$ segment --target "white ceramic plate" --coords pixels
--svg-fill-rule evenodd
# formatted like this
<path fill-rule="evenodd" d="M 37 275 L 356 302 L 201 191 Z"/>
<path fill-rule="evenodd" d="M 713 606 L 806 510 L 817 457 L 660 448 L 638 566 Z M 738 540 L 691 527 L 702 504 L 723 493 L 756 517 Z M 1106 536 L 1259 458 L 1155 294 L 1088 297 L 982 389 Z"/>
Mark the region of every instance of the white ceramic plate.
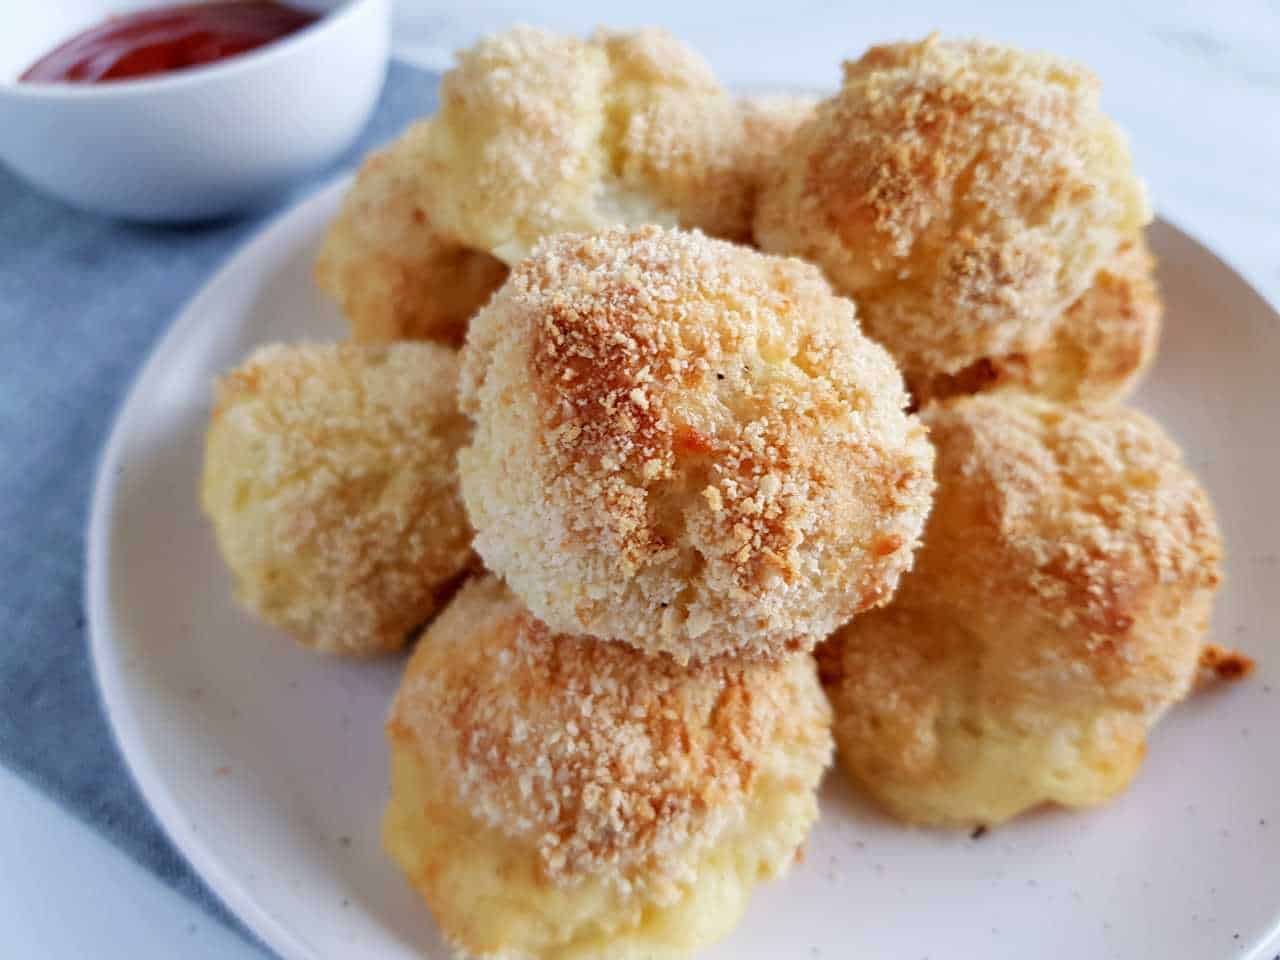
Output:
<path fill-rule="evenodd" d="M 1159 361 L 1137 399 L 1178 437 L 1218 505 L 1230 552 L 1227 581 L 1214 614 L 1214 636 L 1261 658 L 1260 670 L 1242 686 L 1198 696 L 1174 710 L 1153 737 L 1147 761 L 1132 789 L 1107 808 L 1082 813 L 1042 812 L 973 839 L 966 833 L 905 830 L 864 807 L 834 772 L 823 789 L 823 817 L 791 876 L 759 890 L 740 929 L 707 956 L 718 958 L 1162 958 L 1262 958 L 1280 917 L 1280 648 L 1273 640 L 1280 617 L 1280 408 L 1274 372 L 1280 368 L 1280 317 L 1228 267 L 1180 231 L 1161 222 L 1150 231 L 1169 308 Z M 134 775 L 169 835 L 226 903 L 287 960 L 366 960 L 448 956 L 428 914 L 379 849 L 379 822 L 386 793 L 387 761 L 381 726 L 403 661 L 347 662 L 310 655 L 239 611 L 196 499 L 211 380 L 264 341 L 340 338 L 344 326 L 310 281 L 317 242 L 346 184 L 333 184 L 278 220 L 227 264 L 185 310 L 148 362 L 120 414 L 97 480 L 88 551 L 89 611 L 94 655 L 107 711 Z"/>

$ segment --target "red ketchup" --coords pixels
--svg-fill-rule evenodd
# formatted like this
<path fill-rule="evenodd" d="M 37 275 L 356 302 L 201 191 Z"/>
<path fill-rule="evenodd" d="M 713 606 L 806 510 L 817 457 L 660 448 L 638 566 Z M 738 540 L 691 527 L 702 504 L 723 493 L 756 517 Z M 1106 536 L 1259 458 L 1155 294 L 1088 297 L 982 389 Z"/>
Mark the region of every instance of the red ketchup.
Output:
<path fill-rule="evenodd" d="M 320 19 L 317 14 L 270 0 L 222 0 L 154 8 L 116 17 L 76 35 L 34 63 L 18 78 L 22 83 L 101 83 L 166 73 L 213 63 L 261 47 L 299 30 Z"/>

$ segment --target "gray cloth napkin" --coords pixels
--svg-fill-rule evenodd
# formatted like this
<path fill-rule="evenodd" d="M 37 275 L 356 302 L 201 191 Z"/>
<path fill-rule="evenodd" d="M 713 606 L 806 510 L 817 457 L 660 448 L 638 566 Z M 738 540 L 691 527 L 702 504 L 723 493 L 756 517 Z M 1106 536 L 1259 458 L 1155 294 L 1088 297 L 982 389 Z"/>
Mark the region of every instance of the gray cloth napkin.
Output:
<path fill-rule="evenodd" d="M 180 227 L 152 227 L 113 222 L 75 211 L 33 191 L 0 167 L 0 636 L 0 762 L 19 773 L 176 889 L 204 905 L 216 917 L 255 941 L 208 891 L 157 826 L 126 769 L 105 720 L 89 662 L 82 600 L 84 538 L 93 473 L 116 409 L 153 342 L 217 266 L 278 209 L 246 219 Z M 409 121 L 435 109 L 437 76 L 393 63 L 373 118 L 357 144 L 333 168 L 353 165 L 370 146 L 391 139 Z M 280 207 L 299 200 L 333 169 L 296 190 Z"/>

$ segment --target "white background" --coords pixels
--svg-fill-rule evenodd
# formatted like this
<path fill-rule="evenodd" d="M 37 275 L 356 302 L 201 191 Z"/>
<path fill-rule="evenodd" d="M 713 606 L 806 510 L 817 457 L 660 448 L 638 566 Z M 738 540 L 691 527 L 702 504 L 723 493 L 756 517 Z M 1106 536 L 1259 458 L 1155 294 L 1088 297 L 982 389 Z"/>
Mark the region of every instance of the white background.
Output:
<path fill-rule="evenodd" d="M 939 2 L 868 4 L 783 0 L 767 4 L 659 0 L 610 6 L 587 2 L 446 4 L 400 0 L 394 39 L 401 56 L 436 67 L 447 65 L 450 51 L 482 32 L 520 21 L 583 32 L 602 20 L 617 26 L 654 23 L 666 26 L 702 50 L 727 82 L 741 88 L 830 88 L 837 82 L 839 61 L 880 40 L 920 36 L 935 28 L 948 35 L 979 35 L 1067 54 L 1088 63 L 1104 79 L 1104 103 L 1129 131 L 1137 161 L 1161 213 L 1211 246 L 1276 305 L 1280 298 L 1280 1 L 1235 4 L 1146 2 L 1127 5 L 1089 0 L 1050 5 L 1004 2 L 976 5 Z M 123 958 L 131 960 L 248 960 L 261 955 L 13 776 L 0 770 L 0 958 Z"/>

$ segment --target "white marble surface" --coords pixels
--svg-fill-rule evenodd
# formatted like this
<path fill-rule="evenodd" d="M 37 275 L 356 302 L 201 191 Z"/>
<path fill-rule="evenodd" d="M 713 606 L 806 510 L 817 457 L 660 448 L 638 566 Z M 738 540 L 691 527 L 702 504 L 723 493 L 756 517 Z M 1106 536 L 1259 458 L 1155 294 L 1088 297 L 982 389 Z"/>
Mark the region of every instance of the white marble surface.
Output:
<path fill-rule="evenodd" d="M 1104 80 L 1106 105 L 1129 131 L 1137 160 L 1161 212 L 1221 254 L 1274 304 L 1280 303 L 1280 114 L 1280 0 L 1234 3 L 1144 2 L 1127 5 L 1091 0 L 1049 6 L 1004 1 L 978 7 L 938 2 L 869 5 L 797 0 L 768 3 L 693 3 L 688 0 L 661 0 L 605 6 L 587 2 L 443 4 L 425 0 L 399 0 L 395 40 L 402 57 L 437 67 L 449 64 L 450 50 L 484 32 L 519 21 L 584 32 L 603 20 L 618 26 L 656 23 L 667 26 L 703 51 L 728 83 L 743 88 L 831 88 L 838 77 L 838 63 L 875 41 L 920 36 L 934 29 L 950 35 L 981 35 L 1071 55 L 1090 65 Z M 174 957 L 246 960 L 260 956 L 9 774 L 0 777 L 0 955 L 55 960 L 92 957 L 167 960 Z M 79 891 L 74 912 L 66 909 L 71 891 Z"/>

